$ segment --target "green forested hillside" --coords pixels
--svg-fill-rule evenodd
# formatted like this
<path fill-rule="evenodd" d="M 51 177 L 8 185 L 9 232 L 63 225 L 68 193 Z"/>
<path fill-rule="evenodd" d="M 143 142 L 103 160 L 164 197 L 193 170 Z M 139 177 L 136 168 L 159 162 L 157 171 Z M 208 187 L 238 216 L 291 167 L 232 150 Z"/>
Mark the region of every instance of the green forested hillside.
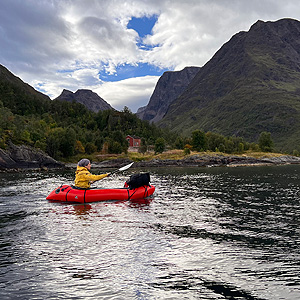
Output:
<path fill-rule="evenodd" d="M 75 103 L 64 102 L 57 100 L 52 101 L 46 96 L 36 91 L 9 72 L 6 68 L 0 65 L 0 148 L 6 148 L 10 141 L 16 144 L 27 144 L 41 149 L 45 151 L 51 156 L 57 159 L 65 158 L 80 153 L 85 153 L 89 154 L 104 149 L 110 153 L 120 153 L 127 150 L 128 144 L 125 138 L 127 134 L 140 136 L 146 144 L 153 144 L 158 137 L 163 137 L 170 142 L 173 137 L 164 130 L 160 129 L 146 121 L 142 121 L 135 116 L 126 106 L 122 112 L 112 110 L 100 111 L 96 113 L 89 111 L 86 107 L 79 103 Z"/>
<path fill-rule="evenodd" d="M 0 65 L 0 148 L 6 149 L 10 143 L 29 145 L 43 150 L 56 159 L 69 159 L 76 154 L 84 155 L 102 151 L 106 153 L 121 153 L 127 151 L 128 145 L 125 135 L 133 135 L 141 137 L 143 145 L 140 150 L 145 151 L 146 145 L 153 145 L 155 151 L 160 152 L 165 150 L 167 145 L 175 148 L 184 149 L 187 154 L 191 149 L 198 151 L 218 151 L 230 153 L 241 153 L 245 150 L 259 148 L 256 143 L 251 144 L 239 137 L 227 137 L 211 132 L 204 133 L 196 127 L 189 137 L 173 133 L 166 129 L 162 129 L 146 121 L 141 120 L 126 107 L 120 112 L 113 110 L 100 111 L 96 113 L 89 110 L 83 105 L 77 102 L 70 102 L 55 100 L 51 101 L 49 97 L 37 91 L 12 74 L 5 68 Z M 272 146 L 267 148 L 272 151 Z"/>
<path fill-rule="evenodd" d="M 126 134 L 137 135 L 143 138 L 147 144 L 153 144 L 158 137 L 163 136 L 170 141 L 170 135 L 165 135 L 165 131 L 157 128 L 157 127 L 139 119 L 126 108 L 121 112 L 111 110 L 95 113 L 87 110 L 83 105 L 76 103 L 70 103 L 58 101 L 51 101 L 39 109 L 42 113 L 27 114 L 30 108 L 24 104 L 26 114 L 15 114 L 0 101 L 0 147 L 5 148 L 10 140 L 16 144 L 27 144 L 41 149 L 45 151 L 51 156 L 57 159 L 65 158 L 80 153 L 85 153 L 90 154 L 97 151 L 101 151 L 104 147 L 108 153 L 120 153 L 127 150 L 128 144 L 125 138 Z"/>

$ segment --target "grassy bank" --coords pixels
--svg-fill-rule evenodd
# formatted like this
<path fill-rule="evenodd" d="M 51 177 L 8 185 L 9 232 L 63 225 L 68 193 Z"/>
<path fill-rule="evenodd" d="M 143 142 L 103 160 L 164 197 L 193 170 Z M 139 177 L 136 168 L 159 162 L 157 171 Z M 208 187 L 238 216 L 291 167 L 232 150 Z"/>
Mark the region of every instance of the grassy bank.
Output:
<path fill-rule="evenodd" d="M 89 159 L 94 162 L 99 162 L 107 160 L 122 159 L 129 159 L 136 162 L 143 161 L 149 161 L 154 159 L 165 160 L 178 160 L 182 159 L 187 158 L 194 155 L 207 156 L 215 157 L 220 155 L 229 157 L 230 156 L 239 156 L 244 157 L 242 156 L 252 157 L 257 159 L 264 158 L 279 157 L 283 155 L 282 153 L 257 152 L 249 151 L 242 154 L 229 154 L 218 152 L 198 152 L 192 151 L 189 155 L 185 155 L 183 150 L 170 150 L 164 152 L 160 154 L 156 154 L 153 152 L 148 152 L 144 154 L 136 152 L 131 152 L 119 154 L 104 154 L 96 153 L 89 155 L 78 155 L 71 158 L 73 159 L 63 162 L 70 163 L 75 163 L 84 157 Z"/>

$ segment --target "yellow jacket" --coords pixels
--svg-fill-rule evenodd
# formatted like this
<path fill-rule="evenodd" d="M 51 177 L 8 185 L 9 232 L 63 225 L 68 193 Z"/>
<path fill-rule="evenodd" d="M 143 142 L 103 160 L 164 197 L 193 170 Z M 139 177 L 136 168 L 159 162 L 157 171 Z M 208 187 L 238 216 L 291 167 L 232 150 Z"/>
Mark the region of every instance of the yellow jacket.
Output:
<path fill-rule="evenodd" d="M 95 175 L 91 174 L 87 168 L 83 167 L 77 166 L 77 169 L 75 173 L 76 174 L 75 181 L 75 185 L 76 187 L 85 188 L 90 188 L 91 183 L 92 183 L 108 176 L 108 174 Z"/>

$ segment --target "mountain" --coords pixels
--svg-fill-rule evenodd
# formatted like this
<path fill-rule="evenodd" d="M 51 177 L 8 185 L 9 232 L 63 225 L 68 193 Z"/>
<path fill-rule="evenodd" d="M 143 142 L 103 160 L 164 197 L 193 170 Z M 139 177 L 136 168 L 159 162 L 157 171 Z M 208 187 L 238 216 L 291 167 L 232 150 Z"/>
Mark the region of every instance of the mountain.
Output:
<path fill-rule="evenodd" d="M 88 108 L 90 110 L 96 112 L 106 110 L 113 110 L 113 108 L 103 99 L 97 94 L 94 92 L 90 90 L 84 89 L 80 89 L 78 90 L 74 93 L 68 90 L 64 89 L 60 96 L 58 96 L 55 100 L 65 101 L 72 102 L 74 101 L 82 104 Z"/>
<path fill-rule="evenodd" d="M 13 74 L 6 68 L 0 64 L 0 108 L 2 103 L 4 107 L 8 108 L 14 113 L 22 115 L 30 114 L 35 113 L 44 113 L 52 100 L 47 96 L 42 93 L 37 91 L 32 87 Z"/>
<path fill-rule="evenodd" d="M 16 76 L 12 73 L 5 67 L 1 65 L 0 66 L 0 82 L 3 84 L 8 84 L 13 85 L 18 88 L 23 90 L 23 91 L 32 95 L 33 96 L 42 98 L 45 100 L 50 100 L 50 98 L 42 93 L 37 91 L 32 87 L 28 84 L 24 82 L 18 77 Z"/>
<path fill-rule="evenodd" d="M 46 112 L 49 108 L 51 99 L 46 95 L 36 90 L 32 87 L 13 74 L 6 68 L 0 64 L 0 102 L 2 102 L 4 106 L 9 108 L 12 112 L 20 115 Z M 95 93 L 90 90 L 80 89 L 73 93 L 70 91 L 64 89 L 60 96 L 55 99 L 71 102 L 74 101 L 83 104 L 90 110 L 96 112 L 104 110 L 112 110 L 113 108 L 104 100 Z"/>
<path fill-rule="evenodd" d="M 174 100 L 180 96 L 197 73 L 201 69 L 198 67 L 187 67 L 180 71 L 169 71 L 165 72 L 160 78 L 157 83 L 154 91 L 146 107 L 139 108 L 136 114 L 139 118 L 143 120 L 147 120 L 155 123 L 161 120 L 164 116 L 169 106 Z"/>
<path fill-rule="evenodd" d="M 284 19 L 274 22 L 257 21 L 248 32 L 240 32 L 235 35 L 217 51 L 210 61 L 202 67 L 182 94 L 171 103 L 164 117 L 157 125 L 167 127 L 176 132 L 188 135 L 197 128 L 206 131 L 213 131 L 228 136 L 232 135 L 241 136 L 250 141 L 257 141 L 258 135 L 263 131 L 271 132 L 272 137 L 279 150 L 288 150 L 299 149 L 300 141 L 300 22 L 292 19 Z"/>

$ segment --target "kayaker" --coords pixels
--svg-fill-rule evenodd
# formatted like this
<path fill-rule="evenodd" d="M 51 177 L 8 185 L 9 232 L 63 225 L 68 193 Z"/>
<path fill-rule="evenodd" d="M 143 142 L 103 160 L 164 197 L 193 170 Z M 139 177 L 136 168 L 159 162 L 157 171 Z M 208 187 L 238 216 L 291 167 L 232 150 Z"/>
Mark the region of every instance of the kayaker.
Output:
<path fill-rule="evenodd" d="M 90 188 L 91 184 L 106 177 L 110 175 L 109 173 L 98 175 L 94 175 L 89 172 L 91 168 L 91 162 L 87 159 L 82 159 L 78 162 L 77 167 L 77 169 L 75 173 L 75 186 L 81 188 Z"/>

